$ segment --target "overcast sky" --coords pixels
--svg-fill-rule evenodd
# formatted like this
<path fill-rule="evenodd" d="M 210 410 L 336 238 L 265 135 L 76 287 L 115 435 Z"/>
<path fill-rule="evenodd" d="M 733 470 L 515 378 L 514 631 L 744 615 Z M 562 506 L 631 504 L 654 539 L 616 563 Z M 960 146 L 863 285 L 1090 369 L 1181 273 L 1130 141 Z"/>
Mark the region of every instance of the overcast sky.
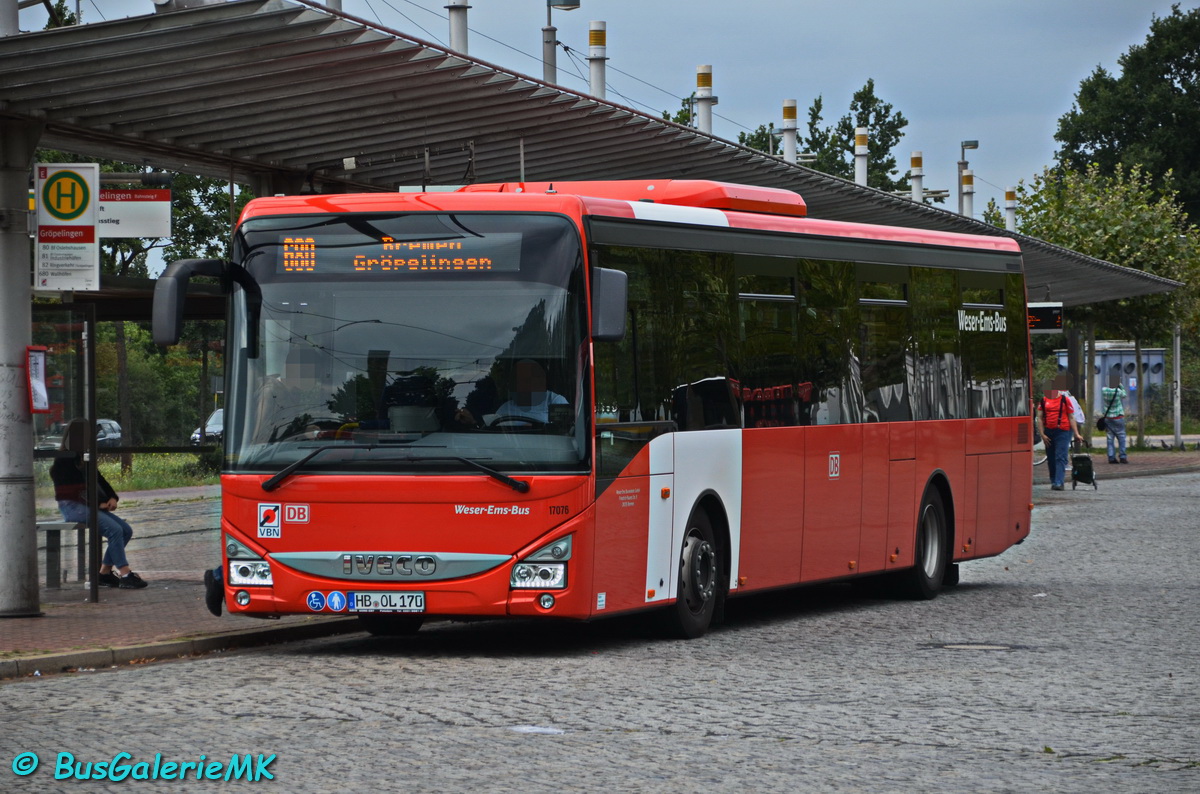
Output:
<path fill-rule="evenodd" d="M 993 196 L 1002 205 L 1004 187 L 1029 179 L 1053 160 L 1057 119 L 1071 108 L 1079 83 L 1099 65 L 1111 71 L 1131 45 L 1144 42 L 1153 15 L 1169 15 L 1171 0 L 581 0 L 579 10 L 552 12 L 559 40 L 579 54 L 578 64 L 559 51 L 559 80 L 567 88 L 587 92 L 587 32 L 590 19 L 608 23 L 608 100 L 655 113 L 679 108 L 679 99 L 693 92 L 697 65 L 712 65 L 714 94 L 718 97 L 713 134 L 736 142 L 738 133 L 771 122 L 779 127 L 783 99 L 797 99 L 802 129 L 814 97 L 823 96 L 827 125 L 847 112 L 852 93 L 873 77 L 877 95 L 910 120 L 895 154 L 900 168 L 907 169 L 911 150 L 923 151 L 927 188 L 953 189 L 960 141 L 977 138 L 980 148 L 966 153 L 977 180 L 976 217 Z M 541 79 L 541 29 L 546 20 L 546 0 L 471 0 L 469 47 L 471 56 Z M 343 0 L 344 12 L 435 43 L 447 43 L 446 0 Z M 152 0 L 81 0 L 85 23 L 151 12 Z M 23 30 L 43 26 L 46 12 L 39 6 L 20 11 Z M 1185 11 L 1197 3 L 1180 2 Z"/>

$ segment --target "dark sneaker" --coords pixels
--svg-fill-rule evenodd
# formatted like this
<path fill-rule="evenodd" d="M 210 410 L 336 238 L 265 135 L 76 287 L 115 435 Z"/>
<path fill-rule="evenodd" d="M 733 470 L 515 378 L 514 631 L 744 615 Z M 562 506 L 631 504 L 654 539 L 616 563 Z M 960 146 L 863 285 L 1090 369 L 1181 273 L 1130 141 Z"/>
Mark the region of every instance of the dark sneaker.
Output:
<path fill-rule="evenodd" d="M 134 572 L 131 572 L 127 575 L 119 578 L 119 589 L 140 589 L 148 586 L 147 582 Z"/>
<path fill-rule="evenodd" d="M 1119 461 L 1115 458 L 1109 458 L 1108 461 L 1109 464 L 1117 464 Z"/>
<path fill-rule="evenodd" d="M 1064 490 L 1065 485 L 1059 484 L 1055 484 L 1051 486 L 1053 490 L 1060 491 Z"/>
<path fill-rule="evenodd" d="M 1123 464 L 1128 464 L 1128 459 L 1124 457 L 1123 457 L 1121 458 L 1120 459 L 1120 463 Z"/>
<path fill-rule="evenodd" d="M 98 574 L 98 581 L 99 585 L 114 588 L 120 587 L 120 578 L 116 575 L 110 572 L 111 573 L 102 573 Z"/>
<path fill-rule="evenodd" d="M 204 576 L 205 592 L 205 603 L 208 610 L 215 616 L 221 617 L 224 601 L 223 584 L 215 578 L 213 569 L 205 570 Z"/>

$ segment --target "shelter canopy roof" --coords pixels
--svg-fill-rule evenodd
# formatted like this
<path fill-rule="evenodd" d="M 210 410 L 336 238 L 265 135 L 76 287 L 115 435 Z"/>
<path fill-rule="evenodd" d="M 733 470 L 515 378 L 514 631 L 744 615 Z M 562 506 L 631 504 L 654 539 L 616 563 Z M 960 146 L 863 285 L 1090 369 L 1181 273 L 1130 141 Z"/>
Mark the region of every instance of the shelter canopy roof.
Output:
<path fill-rule="evenodd" d="M 795 190 L 805 199 L 809 217 L 1014 237 L 1022 244 L 1030 299 L 1078 304 L 1169 291 L 1176 282 L 1115 265 L 799 166 L 633 109 L 560 88 L 304 0 L 242 0 L 165 13 L 0 38 L 0 116 L 42 124 L 41 146 L 249 183 L 259 192 L 338 192 L 520 180 L 533 181 L 631 179 L 707 179 Z"/>

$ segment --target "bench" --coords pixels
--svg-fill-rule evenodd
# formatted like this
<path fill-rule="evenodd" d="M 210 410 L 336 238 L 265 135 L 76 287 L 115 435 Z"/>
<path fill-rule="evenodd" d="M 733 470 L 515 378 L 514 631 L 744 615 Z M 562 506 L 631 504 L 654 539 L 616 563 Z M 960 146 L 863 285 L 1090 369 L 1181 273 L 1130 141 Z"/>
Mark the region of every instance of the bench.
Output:
<path fill-rule="evenodd" d="M 77 530 L 77 579 L 83 581 L 86 569 L 86 536 L 87 524 L 83 522 L 37 522 L 37 531 L 45 534 L 46 585 L 48 589 L 61 589 L 63 571 L 61 557 L 61 533 L 65 531 Z"/>

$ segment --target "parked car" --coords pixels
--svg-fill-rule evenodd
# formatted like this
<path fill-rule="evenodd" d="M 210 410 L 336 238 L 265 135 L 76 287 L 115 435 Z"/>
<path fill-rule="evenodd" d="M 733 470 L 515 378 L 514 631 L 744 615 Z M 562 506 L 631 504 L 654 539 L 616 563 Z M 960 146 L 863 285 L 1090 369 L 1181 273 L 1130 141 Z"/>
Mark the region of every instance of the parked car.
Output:
<path fill-rule="evenodd" d="M 220 444 L 223 439 L 223 409 L 216 409 L 208 418 L 205 422 L 203 438 L 201 436 L 201 428 L 196 428 L 191 435 L 191 442 L 193 445 L 210 444 Z"/>
<path fill-rule="evenodd" d="M 105 419 L 101 419 L 97 421 L 97 446 L 103 448 L 118 447 L 122 445 L 122 430 L 119 424 L 114 421 Z"/>
<path fill-rule="evenodd" d="M 96 421 L 97 433 L 97 439 L 96 444 L 98 448 L 121 447 L 123 435 L 121 426 L 115 420 L 101 419 Z M 37 450 L 56 450 L 60 448 L 62 440 L 62 434 L 65 426 L 61 425 L 54 428 L 44 436 L 40 440 L 36 445 Z"/>

